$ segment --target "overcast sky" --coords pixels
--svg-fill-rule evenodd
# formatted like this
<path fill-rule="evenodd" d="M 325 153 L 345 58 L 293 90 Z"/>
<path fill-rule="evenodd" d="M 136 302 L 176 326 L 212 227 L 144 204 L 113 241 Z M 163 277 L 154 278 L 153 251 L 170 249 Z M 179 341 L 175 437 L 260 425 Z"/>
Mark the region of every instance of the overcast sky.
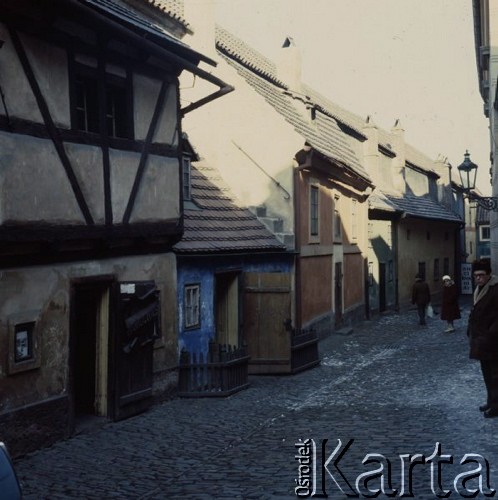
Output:
<path fill-rule="evenodd" d="M 453 175 L 458 175 L 456 168 L 462 161 L 466 148 L 471 154 L 471 159 L 479 165 L 478 186 L 485 195 L 490 194 L 489 170 L 490 166 L 488 122 L 483 113 L 483 103 L 479 93 L 475 55 L 471 0 L 216 0 L 217 22 L 237 35 L 254 48 L 274 61 L 285 38 L 290 35 L 302 52 L 302 80 L 338 104 L 362 117 L 371 116 L 380 127 L 389 131 L 398 117 L 404 127 L 406 141 L 432 158 L 442 153 L 453 166 Z"/>

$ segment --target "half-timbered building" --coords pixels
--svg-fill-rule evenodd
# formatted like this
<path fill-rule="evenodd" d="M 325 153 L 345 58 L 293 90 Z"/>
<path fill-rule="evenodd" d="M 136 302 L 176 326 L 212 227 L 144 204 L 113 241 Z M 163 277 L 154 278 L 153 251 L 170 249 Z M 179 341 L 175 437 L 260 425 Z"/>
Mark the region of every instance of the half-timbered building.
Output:
<path fill-rule="evenodd" d="M 118 420 L 144 410 L 154 398 L 161 398 L 176 387 L 178 355 L 176 305 L 176 263 L 172 248 L 183 232 L 181 116 L 232 90 L 219 79 L 198 67 L 200 62 L 215 64 L 207 57 L 195 51 L 179 40 L 190 29 L 179 13 L 167 9 L 169 2 L 90 0 L 6 0 L 0 2 L 0 434 L 15 455 L 70 434 L 84 417 L 95 416 Z M 187 70 L 213 90 L 183 109 L 180 104 L 178 76 Z"/>

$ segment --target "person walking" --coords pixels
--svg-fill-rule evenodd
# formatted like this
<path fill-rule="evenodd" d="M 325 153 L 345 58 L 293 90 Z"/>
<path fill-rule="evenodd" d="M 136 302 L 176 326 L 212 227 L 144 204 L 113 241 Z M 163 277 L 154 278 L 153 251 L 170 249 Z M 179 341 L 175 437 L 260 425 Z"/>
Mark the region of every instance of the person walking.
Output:
<path fill-rule="evenodd" d="M 442 277 L 443 286 L 442 295 L 441 316 L 441 320 L 447 321 L 447 327 L 445 332 L 450 333 L 455 331 L 453 323 L 455 319 L 460 319 L 461 317 L 458 300 L 459 296 L 458 288 L 453 279 L 448 274 Z"/>
<path fill-rule="evenodd" d="M 419 318 L 419 325 L 426 325 L 426 311 L 427 307 L 431 300 L 431 296 L 429 286 L 422 278 L 418 273 L 415 277 L 415 282 L 412 288 L 412 304 L 416 304 Z"/>
<path fill-rule="evenodd" d="M 480 361 L 482 374 L 487 393 L 487 402 L 479 407 L 486 418 L 498 417 L 498 278 L 491 274 L 490 262 L 481 260 L 473 263 L 473 275 L 476 285 L 473 297 L 473 304 L 468 321 L 468 333 L 470 350 L 469 357 Z"/>

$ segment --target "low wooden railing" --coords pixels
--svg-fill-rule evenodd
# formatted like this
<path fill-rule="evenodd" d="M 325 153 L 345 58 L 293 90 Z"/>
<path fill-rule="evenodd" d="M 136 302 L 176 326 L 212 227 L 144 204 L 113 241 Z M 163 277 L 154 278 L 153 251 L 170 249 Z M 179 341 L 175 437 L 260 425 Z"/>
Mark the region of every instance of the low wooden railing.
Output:
<path fill-rule="evenodd" d="M 192 354 L 185 350 L 180 353 L 179 374 L 179 386 L 178 395 L 182 397 L 223 397 L 231 395 L 248 387 L 248 366 L 249 358 L 246 347 L 237 348 L 210 342 L 207 355 L 199 354 Z"/>

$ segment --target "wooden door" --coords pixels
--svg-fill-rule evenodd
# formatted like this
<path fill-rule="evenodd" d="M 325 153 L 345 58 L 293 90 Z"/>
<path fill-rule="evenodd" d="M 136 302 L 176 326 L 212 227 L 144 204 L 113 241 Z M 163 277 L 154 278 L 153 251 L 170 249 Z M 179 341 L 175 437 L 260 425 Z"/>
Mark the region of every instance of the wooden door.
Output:
<path fill-rule="evenodd" d="M 153 348 L 154 340 L 159 337 L 160 321 L 160 305 L 159 294 L 154 282 L 139 282 L 117 283 L 114 290 L 115 308 L 114 314 L 115 320 L 113 336 L 114 355 L 113 360 L 113 384 L 114 392 L 112 418 L 117 421 L 142 412 L 150 406 L 152 394 L 153 366 Z"/>
<path fill-rule="evenodd" d="M 287 273 L 246 273 L 244 277 L 243 324 L 243 340 L 247 345 L 250 358 L 249 367 L 249 373 L 256 374 L 287 373 L 291 372 L 291 344 L 290 333 L 285 329 L 286 320 L 291 320 L 291 276 Z"/>

